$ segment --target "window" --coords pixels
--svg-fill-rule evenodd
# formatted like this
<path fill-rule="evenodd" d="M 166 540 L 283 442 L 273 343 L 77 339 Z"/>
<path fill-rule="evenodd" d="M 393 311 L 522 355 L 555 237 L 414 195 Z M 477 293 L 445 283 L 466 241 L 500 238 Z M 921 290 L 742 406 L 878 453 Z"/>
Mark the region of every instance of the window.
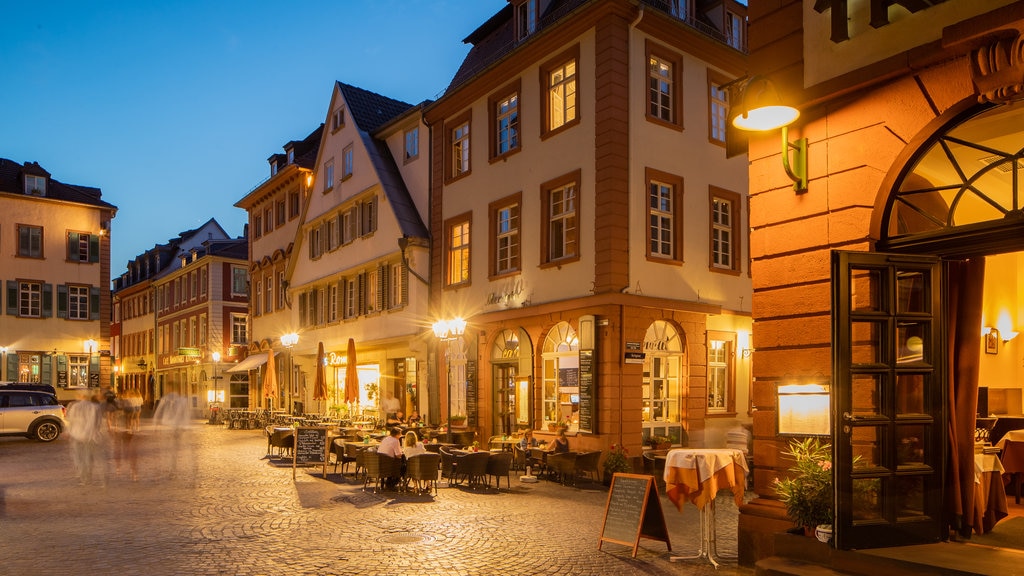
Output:
<path fill-rule="evenodd" d="M 682 105 L 681 101 L 682 91 L 682 57 L 675 53 L 648 41 L 646 45 L 646 53 L 648 65 L 648 91 L 646 117 L 650 121 L 665 125 L 677 129 L 682 128 Z"/>
<path fill-rule="evenodd" d="M 358 295 L 359 277 L 354 278 L 348 278 L 344 280 L 344 318 L 352 318 L 358 315 Z"/>
<path fill-rule="evenodd" d="M 205 266 L 199 270 L 200 278 L 199 285 L 200 291 L 200 295 L 203 299 L 207 296 L 208 290 L 208 268 Z"/>
<path fill-rule="evenodd" d="M 90 355 L 68 354 L 68 379 L 68 387 L 89 387 L 89 371 Z"/>
<path fill-rule="evenodd" d="M 709 142 L 723 146 L 726 144 L 726 127 L 728 108 L 728 92 L 722 86 L 729 82 L 728 78 L 709 70 L 708 75 L 709 99 Z"/>
<path fill-rule="evenodd" d="M 203 346 L 207 344 L 208 327 L 207 316 L 206 314 L 201 314 L 199 318 L 199 336 L 198 345 Z"/>
<path fill-rule="evenodd" d="M 25 178 L 25 193 L 30 195 L 41 196 L 46 196 L 46 178 L 42 176 L 26 175 Z"/>
<path fill-rule="evenodd" d="M 247 329 L 247 319 L 245 315 L 233 314 L 231 315 L 232 344 L 248 344 Z"/>
<path fill-rule="evenodd" d="M 647 257 L 662 261 L 671 260 L 682 261 L 682 225 L 683 221 L 682 212 L 683 205 L 682 198 L 683 181 L 680 177 L 648 168 L 646 174 L 648 185 L 648 197 L 647 208 L 648 214 Z"/>
<path fill-rule="evenodd" d="M 711 270 L 719 270 L 738 271 L 739 241 L 739 218 L 736 212 L 739 202 L 739 195 L 728 191 L 712 188 L 710 201 L 711 209 L 710 219 L 711 223 Z"/>
<path fill-rule="evenodd" d="M 448 166 L 447 179 L 451 180 L 468 174 L 471 166 L 470 143 L 470 119 L 471 115 L 468 110 L 465 114 L 445 125 L 451 126 L 448 132 Z"/>
<path fill-rule="evenodd" d="M 77 320 L 87 320 L 91 317 L 89 313 L 90 289 L 88 286 L 76 286 L 70 285 L 66 287 L 67 289 L 67 315 L 68 319 Z"/>
<path fill-rule="evenodd" d="M 347 244 L 351 242 L 358 236 L 357 232 L 358 214 L 358 205 L 345 211 L 342 215 L 342 239 L 344 244 Z"/>
<path fill-rule="evenodd" d="M 344 127 L 345 123 L 345 112 L 344 107 L 339 107 L 332 115 L 332 131 L 336 131 Z"/>
<path fill-rule="evenodd" d="M 580 48 L 576 46 L 541 68 L 542 77 L 541 82 L 544 92 L 542 99 L 546 104 L 542 136 L 546 136 L 554 132 L 574 124 L 578 122 L 577 114 L 578 100 L 576 71 Z"/>
<path fill-rule="evenodd" d="M 673 325 L 663 320 L 657 320 L 648 326 L 643 343 L 644 358 L 643 362 L 642 399 L 642 433 L 645 441 L 654 435 L 661 435 L 670 437 L 674 445 L 682 440 L 682 423 L 684 393 L 683 364 L 683 349 L 684 345 L 679 333 Z"/>
<path fill-rule="evenodd" d="M 317 259 L 322 255 L 321 234 L 321 229 L 319 225 L 316 225 L 309 230 L 308 235 L 308 254 L 310 259 Z"/>
<path fill-rule="evenodd" d="M 377 197 L 375 196 L 364 201 L 359 204 L 359 210 L 361 223 L 360 226 L 360 235 L 365 236 L 375 232 L 377 228 Z"/>
<path fill-rule="evenodd" d="M 517 38 L 521 41 L 536 31 L 537 21 L 537 0 L 527 0 L 516 6 L 517 16 L 516 22 L 517 26 Z"/>
<path fill-rule="evenodd" d="M 241 267 L 231 267 L 232 278 L 231 291 L 232 296 L 244 296 L 248 294 L 247 285 L 247 272 L 245 268 Z"/>
<path fill-rule="evenodd" d="M 578 411 L 572 411 L 571 396 L 579 393 L 578 379 L 579 373 L 579 356 L 578 339 L 575 331 L 567 322 L 563 321 L 553 326 L 545 338 L 542 351 L 543 362 L 542 385 L 542 397 L 543 423 L 565 425 L 572 431 L 578 428 Z"/>
<path fill-rule="evenodd" d="M 388 301 L 389 308 L 393 309 L 401 306 L 405 304 L 405 268 L 403 264 L 395 263 L 390 266 L 389 290 Z"/>
<path fill-rule="evenodd" d="M 42 317 L 42 306 L 43 284 L 39 282 L 25 281 L 20 281 L 17 288 L 16 301 L 18 304 L 18 316 L 37 318 Z"/>
<path fill-rule="evenodd" d="M 67 260 L 73 262 L 99 262 L 99 236 L 76 232 L 69 231 L 67 234 Z"/>
<path fill-rule="evenodd" d="M 255 282 L 255 297 L 252 303 L 252 308 L 254 316 L 261 316 L 263 313 L 262 302 L 263 304 L 263 285 L 259 282 Z"/>
<path fill-rule="evenodd" d="M 288 209 L 289 219 L 292 219 L 298 216 L 300 211 L 300 197 L 298 191 L 293 191 L 288 194 L 288 201 L 289 207 Z"/>
<path fill-rule="evenodd" d="M 446 261 L 445 286 L 451 286 L 464 285 L 469 283 L 470 277 L 470 217 L 468 213 L 451 219 L 445 226 Z"/>
<path fill-rule="evenodd" d="M 276 308 L 278 310 L 282 309 L 285 305 L 286 301 L 286 290 L 287 284 L 285 280 L 285 274 L 282 270 L 277 273 L 278 281 L 277 285 L 278 293 Z"/>
<path fill-rule="evenodd" d="M 253 233 L 255 238 L 261 238 L 263 234 L 262 229 L 262 216 L 259 214 L 253 214 Z"/>
<path fill-rule="evenodd" d="M 409 161 L 418 157 L 419 153 L 419 129 L 418 126 L 404 132 L 404 157 L 405 161 Z"/>
<path fill-rule="evenodd" d="M 18 225 L 18 256 L 30 258 L 43 258 L 43 245 L 42 241 L 43 231 L 43 227 L 24 225 Z"/>
<path fill-rule="evenodd" d="M 342 174 L 342 180 L 346 179 L 352 176 L 354 168 L 353 164 L 354 160 L 353 154 L 354 149 L 352 144 L 350 144 L 343 149 Z"/>
<path fill-rule="evenodd" d="M 558 263 L 578 257 L 578 236 L 577 222 L 578 218 L 577 193 L 580 171 L 545 184 L 542 188 L 542 204 L 545 221 L 542 230 L 542 245 L 545 252 L 542 258 L 543 263 Z"/>
<path fill-rule="evenodd" d="M 264 233 L 267 234 L 272 232 L 274 223 L 273 218 L 273 211 L 272 206 L 267 206 L 264 211 L 263 219 L 264 227 Z"/>
<path fill-rule="evenodd" d="M 337 304 L 338 292 L 338 284 L 333 283 L 328 286 L 327 293 L 327 318 L 328 322 L 335 322 L 338 318 L 338 308 Z"/>
<path fill-rule="evenodd" d="M 268 313 L 273 312 L 273 297 L 274 293 L 273 282 L 273 273 L 266 275 L 264 281 L 264 304 L 263 309 Z"/>
<path fill-rule="evenodd" d="M 734 368 L 733 364 L 735 344 L 735 333 L 708 331 L 708 344 L 707 379 L 708 391 L 707 410 L 708 414 L 730 414 L 735 412 L 735 391 Z"/>
<path fill-rule="evenodd" d="M 745 42 L 744 39 L 744 19 L 732 12 L 727 12 L 725 22 L 725 34 L 728 45 L 738 50 L 743 50 Z"/>
<path fill-rule="evenodd" d="M 285 203 L 284 199 L 280 199 L 275 202 L 276 226 L 280 227 L 284 225 L 286 221 Z"/>
<path fill-rule="evenodd" d="M 324 241 L 326 245 L 327 251 L 333 251 L 340 245 L 339 224 L 339 217 L 333 216 L 325 221 L 325 236 Z"/>
<path fill-rule="evenodd" d="M 492 249 L 491 276 L 503 275 L 520 271 L 520 216 L 521 194 L 517 194 L 508 198 L 503 199 L 490 205 Z"/>
<path fill-rule="evenodd" d="M 334 161 L 333 158 L 326 161 L 324 165 L 323 191 L 325 192 L 330 190 L 333 186 L 334 182 Z"/>
<path fill-rule="evenodd" d="M 379 300 L 380 294 L 379 289 L 379 280 L 378 269 L 374 268 L 366 272 L 365 291 L 366 312 L 370 313 L 380 311 Z"/>
<path fill-rule="evenodd" d="M 496 96 L 489 100 L 492 127 L 490 153 L 492 159 L 506 155 L 520 150 L 519 93 L 519 81 L 511 86 L 507 87 Z"/>

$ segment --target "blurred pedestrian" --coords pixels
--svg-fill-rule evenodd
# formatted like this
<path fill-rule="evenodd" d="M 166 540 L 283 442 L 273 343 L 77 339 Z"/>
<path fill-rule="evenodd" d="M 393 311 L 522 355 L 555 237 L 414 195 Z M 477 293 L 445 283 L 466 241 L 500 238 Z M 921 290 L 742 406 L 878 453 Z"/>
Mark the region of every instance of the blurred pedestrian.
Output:
<path fill-rule="evenodd" d="M 105 441 L 107 437 L 104 408 L 101 404 L 99 395 L 93 395 L 83 392 L 77 401 L 71 404 L 67 411 L 68 434 L 70 439 L 73 460 L 81 485 L 91 484 L 95 474 L 101 486 L 106 484 Z"/>
<path fill-rule="evenodd" d="M 160 399 L 154 414 L 154 423 L 159 433 L 166 457 L 166 471 L 168 478 L 174 478 L 179 471 L 179 460 L 183 460 L 187 470 L 192 464 L 187 442 L 187 433 L 191 425 L 188 402 L 187 398 L 179 394 L 172 385 L 169 392 Z"/>
<path fill-rule="evenodd" d="M 138 431 L 137 413 L 131 400 L 125 396 L 115 400 L 116 411 L 108 414 L 108 428 L 110 433 L 115 471 L 116 477 L 121 475 L 123 466 L 127 466 L 129 479 L 134 482 L 138 480 L 137 460 L 138 442 L 136 435 Z"/>

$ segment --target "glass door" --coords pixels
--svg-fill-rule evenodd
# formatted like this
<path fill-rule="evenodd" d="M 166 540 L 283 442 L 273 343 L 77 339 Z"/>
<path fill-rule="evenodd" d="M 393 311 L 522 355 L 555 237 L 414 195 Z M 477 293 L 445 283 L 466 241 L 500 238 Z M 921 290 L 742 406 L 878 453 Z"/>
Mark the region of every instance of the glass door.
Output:
<path fill-rule="evenodd" d="M 941 270 L 938 258 L 890 254 L 835 251 L 832 256 L 834 413 L 833 454 L 836 501 L 834 536 L 839 549 L 872 548 L 940 541 L 942 522 L 942 474 L 946 443 L 944 326 L 942 320 Z"/>

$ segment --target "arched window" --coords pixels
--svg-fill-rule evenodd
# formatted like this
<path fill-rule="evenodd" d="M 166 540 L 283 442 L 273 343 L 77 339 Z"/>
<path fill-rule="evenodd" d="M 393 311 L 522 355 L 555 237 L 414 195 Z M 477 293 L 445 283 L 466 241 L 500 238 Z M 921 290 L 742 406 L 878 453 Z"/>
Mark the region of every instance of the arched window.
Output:
<path fill-rule="evenodd" d="M 575 330 L 567 322 L 563 321 L 555 325 L 548 333 L 545 339 L 543 349 L 543 370 L 542 381 L 543 423 L 550 427 L 565 426 L 571 431 L 578 429 L 578 396 L 579 344 Z"/>
<path fill-rule="evenodd" d="M 645 443 L 651 436 L 663 436 L 671 438 L 674 445 L 680 443 L 682 426 L 684 402 L 683 391 L 685 387 L 685 341 L 676 328 L 666 321 L 660 320 L 652 323 L 647 329 L 644 340 L 644 361 L 642 390 L 643 402 L 642 407 L 643 439 Z"/>

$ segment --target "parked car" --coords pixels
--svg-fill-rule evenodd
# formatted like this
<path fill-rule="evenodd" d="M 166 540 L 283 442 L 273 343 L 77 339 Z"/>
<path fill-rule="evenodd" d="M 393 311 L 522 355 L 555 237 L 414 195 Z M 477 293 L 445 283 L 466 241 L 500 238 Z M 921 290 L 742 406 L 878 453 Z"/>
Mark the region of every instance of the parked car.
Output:
<path fill-rule="evenodd" d="M 0 388 L 0 436 L 20 435 L 46 442 L 56 440 L 65 428 L 66 408 L 58 402 L 54 388 L 46 385 L 15 383 L 1 383 Z"/>

